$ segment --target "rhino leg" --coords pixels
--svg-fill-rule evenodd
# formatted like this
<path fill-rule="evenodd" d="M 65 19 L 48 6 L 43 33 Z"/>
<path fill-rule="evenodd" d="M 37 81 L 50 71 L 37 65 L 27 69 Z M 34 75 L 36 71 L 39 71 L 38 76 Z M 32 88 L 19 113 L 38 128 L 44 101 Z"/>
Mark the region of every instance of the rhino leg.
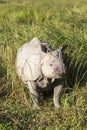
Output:
<path fill-rule="evenodd" d="M 53 100 L 55 108 L 60 108 L 60 103 L 59 102 L 60 94 L 62 89 L 62 85 L 63 84 L 59 85 L 55 87 L 54 86 L 54 91 Z"/>
<path fill-rule="evenodd" d="M 33 107 L 36 108 L 40 106 L 38 106 L 39 104 L 39 95 L 37 86 L 35 82 L 32 82 L 28 81 L 27 84 L 28 82 L 28 86 L 31 96 L 31 97 L 33 101 Z"/>

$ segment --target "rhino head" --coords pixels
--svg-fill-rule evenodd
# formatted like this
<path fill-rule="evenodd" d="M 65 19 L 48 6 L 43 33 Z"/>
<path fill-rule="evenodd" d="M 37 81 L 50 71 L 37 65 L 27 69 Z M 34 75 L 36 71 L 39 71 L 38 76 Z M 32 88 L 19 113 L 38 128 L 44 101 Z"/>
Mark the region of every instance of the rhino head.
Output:
<path fill-rule="evenodd" d="M 47 53 L 43 59 L 42 59 L 41 64 L 41 68 L 42 74 L 45 76 L 43 77 L 50 78 L 55 78 L 53 79 L 61 78 L 63 74 L 65 74 L 66 71 L 62 56 L 63 47 L 59 48 L 59 49 L 54 51 L 50 53 Z"/>

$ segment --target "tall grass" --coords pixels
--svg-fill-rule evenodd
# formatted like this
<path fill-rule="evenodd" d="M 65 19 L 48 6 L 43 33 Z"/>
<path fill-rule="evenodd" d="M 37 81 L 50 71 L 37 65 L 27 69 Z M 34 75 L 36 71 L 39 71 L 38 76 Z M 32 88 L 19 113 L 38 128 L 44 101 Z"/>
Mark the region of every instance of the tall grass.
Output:
<path fill-rule="evenodd" d="M 87 119 L 86 112 L 87 114 L 86 94 L 87 70 L 87 14 L 86 16 L 87 10 L 87 4 L 86 0 L 68 1 L 60 0 L 49 1 L 43 0 L 45 1 L 39 0 L 38 1 L 32 0 L 18 0 L 14 1 L 9 0 L 0 2 L 0 130 L 24 130 L 29 129 L 48 130 L 52 129 L 59 130 L 86 130 L 87 128 L 86 121 L 87 123 Z M 65 86 L 62 91 L 61 104 L 64 106 L 60 110 L 54 111 L 53 106 L 52 96 L 50 94 L 46 101 L 42 100 L 42 105 L 40 111 L 32 110 L 31 101 L 27 89 L 20 80 L 17 75 L 15 65 L 16 55 L 18 48 L 36 36 L 42 40 L 52 45 L 54 49 L 67 44 L 68 46 L 65 52 L 64 57 L 64 61 L 67 67 L 67 72 L 65 80 Z"/>

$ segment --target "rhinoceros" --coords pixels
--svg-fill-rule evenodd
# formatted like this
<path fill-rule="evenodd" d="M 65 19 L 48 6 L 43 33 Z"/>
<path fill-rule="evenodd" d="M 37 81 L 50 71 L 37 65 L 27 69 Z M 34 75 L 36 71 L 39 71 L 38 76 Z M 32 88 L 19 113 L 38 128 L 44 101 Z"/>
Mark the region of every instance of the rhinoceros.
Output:
<path fill-rule="evenodd" d="M 62 53 L 63 47 L 61 47 L 58 49 L 54 51 L 50 51 L 50 50 L 47 43 L 42 42 L 36 37 L 29 42 L 25 44 L 20 48 L 19 49 L 17 53 L 16 66 L 18 75 L 25 85 L 26 84 L 28 86 L 30 93 L 33 99 L 33 104 L 35 108 L 36 105 L 34 104 L 38 104 L 39 105 L 40 94 L 40 90 L 43 91 L 47 91 L 51 89 L 53 89 L 54 93 L 53 94 L 53 100 L 55 108 L 59 108 L 60 106 L 59 99 L 63 84 L 63 74 L 64 76 L 66 71 L 62 56 Z"/>

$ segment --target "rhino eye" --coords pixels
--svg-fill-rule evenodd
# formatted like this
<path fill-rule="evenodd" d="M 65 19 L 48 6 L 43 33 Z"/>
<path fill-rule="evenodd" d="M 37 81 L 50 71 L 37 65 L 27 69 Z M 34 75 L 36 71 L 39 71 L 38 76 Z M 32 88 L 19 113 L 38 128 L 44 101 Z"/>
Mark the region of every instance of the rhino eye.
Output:
<path fill-rule="evenodd" d="M 50 66 L 53 66 L 51 62 Z"/>

